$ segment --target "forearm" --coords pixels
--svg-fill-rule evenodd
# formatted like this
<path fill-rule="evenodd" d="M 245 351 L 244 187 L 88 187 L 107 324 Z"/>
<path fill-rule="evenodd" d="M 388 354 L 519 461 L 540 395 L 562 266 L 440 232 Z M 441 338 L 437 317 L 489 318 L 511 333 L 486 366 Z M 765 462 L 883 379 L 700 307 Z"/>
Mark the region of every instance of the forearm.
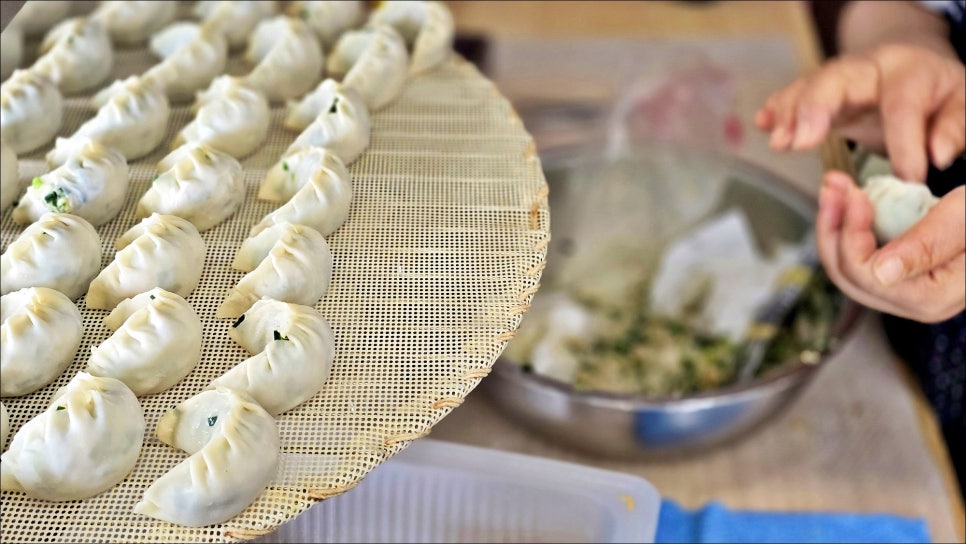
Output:
<path fill-rule="evenodd" d="M 958 58 L 948 40 L 949 26 L 943 17 L 914 2 L 904 1 L 853 1 L 844 7 L 840 15 L 838 27 L 838 47 L 840 54 L 858 52 L 889 43 L 899 43 L 919 45 L 951 58 Z"/>

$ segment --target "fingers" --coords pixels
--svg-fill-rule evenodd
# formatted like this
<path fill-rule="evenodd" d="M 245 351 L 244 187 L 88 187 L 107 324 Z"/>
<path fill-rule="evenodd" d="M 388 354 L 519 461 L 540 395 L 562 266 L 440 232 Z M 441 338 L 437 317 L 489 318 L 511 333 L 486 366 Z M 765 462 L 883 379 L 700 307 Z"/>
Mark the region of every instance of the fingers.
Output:
<path fill-rule="evenodd" d="M 877 70 L 874 62 L 864 57 L 845 57 L 830 63 L 804 86 L 798 96 L 796 129 L 792 145 L 792 149 L 805 149 L 814 147 L 822 142 L 836 118 L 840 118 L 845 111 L 873 105 L 876 101 L 878 93 L 877 80 Z"/>
<path fill-rule="evenodd" d="M 928 162 L 926 150 L 926 120 L 930 115 L 930 87 L 919 84 L 920 82 L 906 80 L 901 82 L 895 81 L 887 88 L 883 86 L 880 106 L 884 138 L 894 172 L 900 178 L 911 181 L 924 182 L 928 168 Z"/>
<path fill-rule="evenodd" d="M 966 250 L 966 187 L 961 186 L 945 196 L 917 223 L 905 233 L 879 250 L 873 259 L 872 266 L 876 277 L 882 286 L 889 286 L 908 278 L 922 274 L 941 266 Z"/>
<path fill-rule="evenodd" d="M 946 169 L 966 147 L 966 97 L 963 92 L 954 92 L 952 96 L 942 104 L 939 110 L 933 115 L 929 131 L 929 145 L 930 159 L 939 169 Z"/>

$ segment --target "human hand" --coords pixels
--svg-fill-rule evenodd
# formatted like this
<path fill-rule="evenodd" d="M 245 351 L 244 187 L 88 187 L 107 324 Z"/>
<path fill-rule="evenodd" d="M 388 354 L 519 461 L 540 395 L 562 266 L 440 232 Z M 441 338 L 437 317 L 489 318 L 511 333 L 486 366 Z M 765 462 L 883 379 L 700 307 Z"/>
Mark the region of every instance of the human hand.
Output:
<path fill-rule="evenodd" d="M 775 149 L 810 149 L 820 144 L 831 129 L 871 149 L 887 150 L 896 176 L 911 181 L 924 181 L 930 161 L 941 169 L 945 168 L 966 148 L 966 69 L 961 62 L 924 47 L 906 44 L 890 44 L 876 47 L 862 53 L 845 55 L 830 61 L 813 73 L 800 77 L 787 87 L 773 94 L 754 117 L 757 128 L 771 133 L 770 146 Z"/>
<path fill-rule="evenodd" d="M 940 322 L 966 309 L 966 188 L 961 186 L 946 195 L 909 231 L 879 249 L 871 228 L 875 211 L 864 192 L 856 186 L 848 175 L 838 171 L 830 171 L 826 175 L 819 197 L 819 210 L 816 226 L 816 238 L 819 255 L 830 278 L 840 289 L 857 302 L 874 309 L 921 322 Z"/>

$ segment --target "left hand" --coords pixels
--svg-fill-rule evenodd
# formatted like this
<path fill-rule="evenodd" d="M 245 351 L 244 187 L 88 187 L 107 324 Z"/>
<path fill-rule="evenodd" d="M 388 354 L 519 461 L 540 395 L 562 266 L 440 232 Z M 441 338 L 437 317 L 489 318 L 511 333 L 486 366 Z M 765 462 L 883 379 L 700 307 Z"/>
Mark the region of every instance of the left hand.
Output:
<path fill-rule="evenodd" d="M 879 249 L 872 229 L 874 210 L 866 195 L 847 174 L 831 170 L 826 175 L 819 197 L 819 212 L 816 224 L 816 238 L 819 255 L 831 280 L 851 298 L 868 307 L 894 315 L 926 323 L 943 321 L 966 309 L 966 187 L 961 186 L 946 195 L 916 224 L 904 234 Z"/>

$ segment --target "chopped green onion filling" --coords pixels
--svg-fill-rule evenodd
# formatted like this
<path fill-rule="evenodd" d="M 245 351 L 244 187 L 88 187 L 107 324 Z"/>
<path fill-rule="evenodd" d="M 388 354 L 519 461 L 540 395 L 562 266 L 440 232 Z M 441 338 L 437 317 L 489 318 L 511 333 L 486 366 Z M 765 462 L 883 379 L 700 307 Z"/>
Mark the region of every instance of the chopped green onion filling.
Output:
<path fill-rule="evenodd" d="M 155 300 L 156 298 L 157 297 L 153 294 L 150 294 L 149 297 L 150 300 Z"/>
<path fill-rule="evenodd" d="M 215 416 L 211 416 L 207 418 L 207 422 L 209 427 L 213 427 L 217 421 L 218 417 L 216 414 Z"/>
<path fill-rule="evenodd" d="M 275 330 L 276 331 L 273 331 L 274 340 L 278 341 L 279 340 L 283 340 L 288 341 L 289 339 L 288 337 L 281 335 L 279 331 Z"/>
<path fill-rule="evenodd" d="M 289 166 L 287 162 L 286 161 L 282 161 L 282 167 L 284 171 L 288 171 L 289 170 Z"/>
<path fill-rule="evenodd" d="M 64 188 L 58 188 L 53 191 L 49 192 L 44 198 L 45 203 L 53 210 L 60 213 L 66 213 L 72 211 L 72 206 Z"/>
<path fill-rule="evenodd" d="M 34 177 L 32 181 L 32 185 L 34 188 L 38 188 L 43 185 L 43 181 L 42 178 L 38 177 Z"/>
<path fill-rule="evenodd" d="M 338 97 L 334 97 L 332 104 L 329 109 L 329 113 L 332 114 L 332 113 L 336 113 L 336 110 L 338 102 Z"/>
<path fill-rule="evenodd" d="M 66 407 L 62 405 L 60 405 L 56 407 L 56 411 L 61 411 L 66 409 Z"/>
<path fill-rule="evenodd" d="M 233 323 L 232 328 L 236 328 L 245 320 L 245 316 L 243 313 L 241 316 L 237 318 L 237 320 Z"/>

